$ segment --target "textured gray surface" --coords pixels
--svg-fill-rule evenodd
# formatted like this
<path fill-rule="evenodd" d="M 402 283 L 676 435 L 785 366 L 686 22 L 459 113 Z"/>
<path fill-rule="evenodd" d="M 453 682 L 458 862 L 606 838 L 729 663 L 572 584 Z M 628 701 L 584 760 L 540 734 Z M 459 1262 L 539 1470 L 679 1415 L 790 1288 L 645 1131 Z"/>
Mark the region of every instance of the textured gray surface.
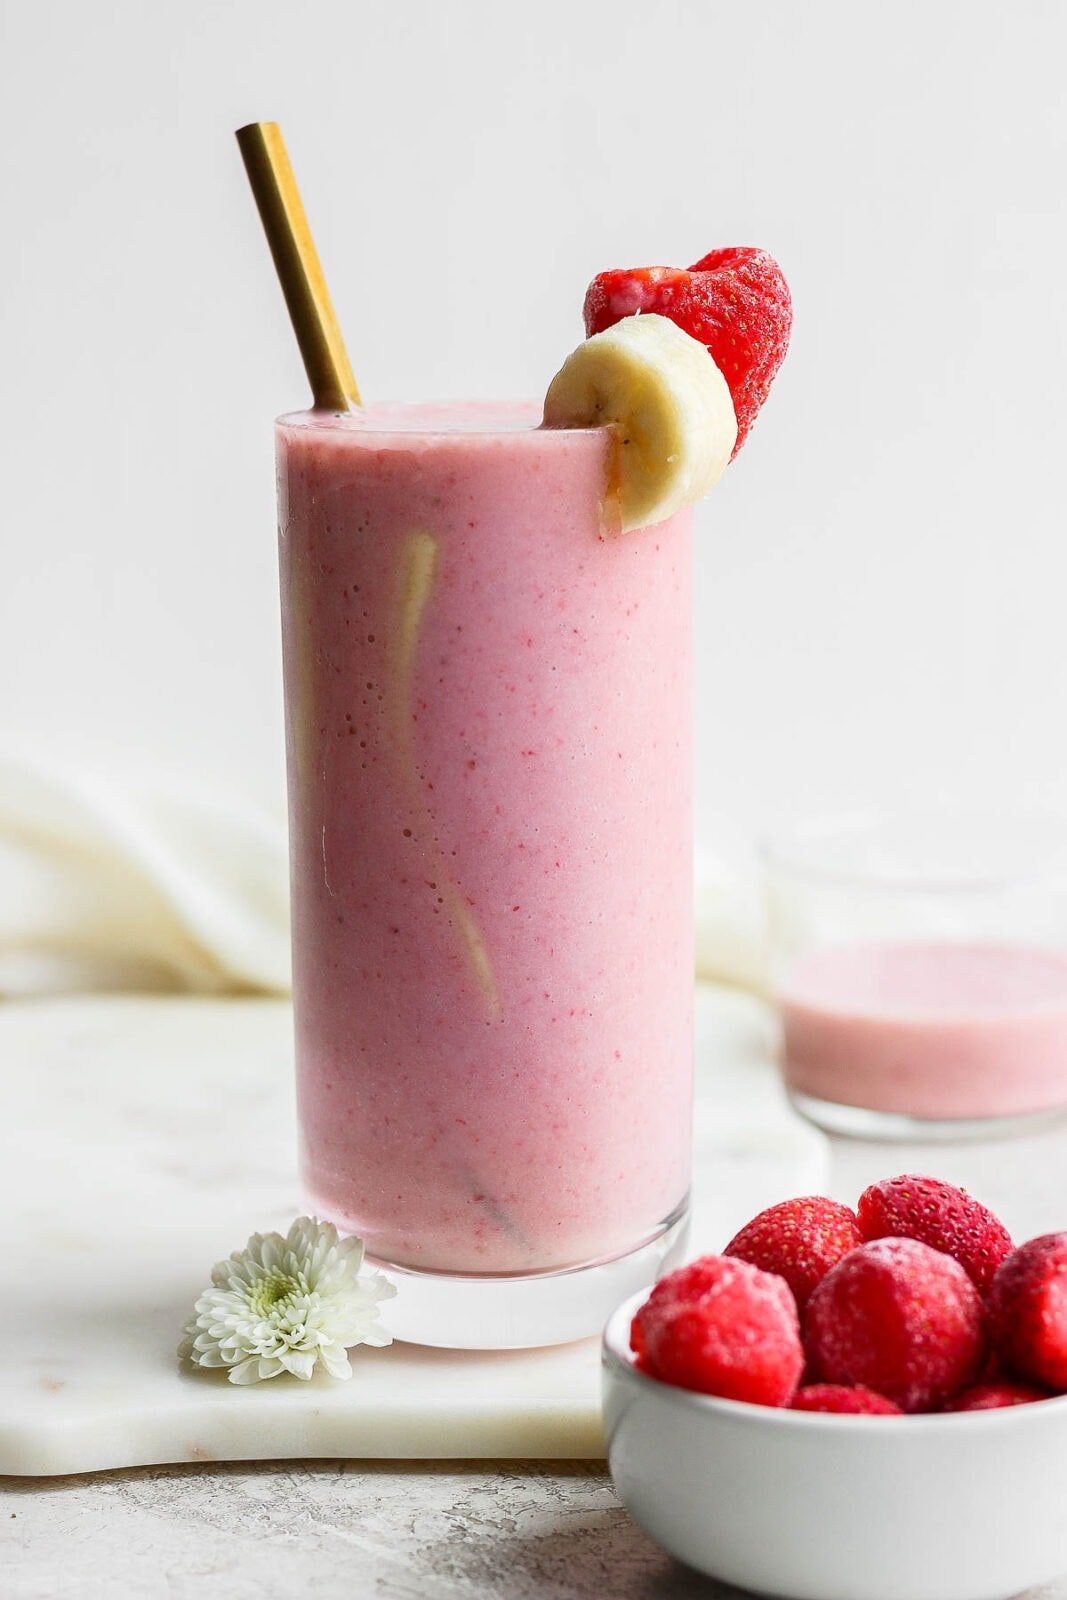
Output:
<path fill-rule="evenodd" d="M 290 1600 L 303 1594 L 325 1600 L 549 1600 L 679 1600 L 736 1595 L 737 1591 L 708 1582 L 674 1563 L 642 1535 L 619 1505 L 599 1464 L 444 1464 L 385 1467 L 352 1462 L 142 1469 L 90 1478 L 0 1480 L 0 1592 L 5 1600 L 110 1600 Z"/>
<path fill-rule="evenodd" d="M 315 1600 L 730 1600 L 742 1592 L 702 1578 L 675 1563 L 642 1535 L 619 1505 L 600 1464 L 444 1463 L 387 1467 L 355 1463 L 286 1464 L 138 1469 L 89 1478 L 0 1480 L 0 1596 L 8 1600 Z M 1067 1584 L 1031 1593 L 1026 1600 L 1067 1600 Z"/>

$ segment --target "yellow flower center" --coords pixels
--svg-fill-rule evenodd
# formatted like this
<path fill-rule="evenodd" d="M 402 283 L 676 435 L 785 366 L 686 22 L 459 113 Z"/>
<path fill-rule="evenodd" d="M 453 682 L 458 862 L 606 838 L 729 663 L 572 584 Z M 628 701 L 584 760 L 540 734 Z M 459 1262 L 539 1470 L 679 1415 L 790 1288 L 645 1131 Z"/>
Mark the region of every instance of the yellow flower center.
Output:
<path fill-rule="evenodd" d="M 257 1316 L 266 1317 L 279 1303 L 308 1292 L 308 1286 L 303 1274 L 291 1275 L 278 1268 L 274 1268 L 258 1281 L 249 1297 L 249 1308 Z"/>

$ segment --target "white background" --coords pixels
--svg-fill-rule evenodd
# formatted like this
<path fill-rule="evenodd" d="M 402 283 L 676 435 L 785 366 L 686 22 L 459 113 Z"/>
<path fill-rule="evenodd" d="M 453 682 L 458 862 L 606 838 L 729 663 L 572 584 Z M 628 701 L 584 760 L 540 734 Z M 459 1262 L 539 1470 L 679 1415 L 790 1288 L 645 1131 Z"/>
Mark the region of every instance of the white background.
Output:
<path fill-rule="evenodd" d="M 0 717 L 7 742 L 80 764 L 152 763 L 277 813 L 284 803 L 270 419 L 305 400 L 304 382 L 231 132 L 240 122 L 275 117 L 283 123 L 362 388 L 372 398 L 539 394 L 578 337 L 584 285 L 603 266 L 689 262 L 717 243 L 761 243 L 780 257 L 795 290 L 794 349 L 750 443 L 699 514 L 698 800 L 702 832 L 718 812 L 743 829 L 809 811 L 970 793 L 1067 803 L 1063 708 L 1065 684 L 1064 349 L 1067 326 L 1067 7 L 1057 4 L 628 0 L 510 5 L 506 0 L 68 4 L 3 0 L 0 57 L 3 582 L 0 591 Z"/>

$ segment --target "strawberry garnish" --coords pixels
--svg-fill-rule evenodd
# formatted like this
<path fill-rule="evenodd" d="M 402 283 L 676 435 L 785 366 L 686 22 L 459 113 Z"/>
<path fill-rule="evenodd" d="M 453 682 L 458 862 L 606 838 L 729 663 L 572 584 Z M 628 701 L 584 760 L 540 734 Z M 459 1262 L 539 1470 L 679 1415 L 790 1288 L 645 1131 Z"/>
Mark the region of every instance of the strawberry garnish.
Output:
<path fill-rule="evenodd" d="M 745 247 L 714 249 L 688 269 L 657 267 L 611 270 L 599 274 L 590 285 L 585 298 L 584 316 L 587 335 L 593 335 L 632 315 L 653 313 L 669 317 L 694 339 L 704 344 L 727 381 L 739 425 L 733 455 L 741 446 L 765 400 L 788 347 L 792 318 L 791 294 L 780 267 L 766 251 Z"/>

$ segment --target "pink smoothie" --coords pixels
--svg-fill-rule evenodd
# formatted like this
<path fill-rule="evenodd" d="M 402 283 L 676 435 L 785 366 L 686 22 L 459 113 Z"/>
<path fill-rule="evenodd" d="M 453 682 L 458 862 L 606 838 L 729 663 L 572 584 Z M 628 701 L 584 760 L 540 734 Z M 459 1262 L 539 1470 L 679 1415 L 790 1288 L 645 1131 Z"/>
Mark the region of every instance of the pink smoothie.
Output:
<path fill-rule="evenodd" d="M 780 989 L 786 1079 L 791 1088 L 822 1100 L 929 1119 L 963 1119 L 1022 1114 L 1067 1104 L 1067 956 L 1048 950 L 987 944 L 866 943 L 820 949 L 797 960 Z"/>
<path fill-rule="evenodd" d="M 601 536 L 613 460 L 606 431 L 542 431 L 528 407 L 377 409 L 354 417 L 289 416 L 279 423 L 280 534 L 290 793 L 298 1091 L 303 1173 L 309 1204 L 363 1238 L 376 1258 L 428 1270 L 519 1273 L 603 1259 L 651 1238 L 685 1199 L 689 1177 L 692 1001 L 690 701 L 691 530 L 689 516 L 620 537 Z"/>

